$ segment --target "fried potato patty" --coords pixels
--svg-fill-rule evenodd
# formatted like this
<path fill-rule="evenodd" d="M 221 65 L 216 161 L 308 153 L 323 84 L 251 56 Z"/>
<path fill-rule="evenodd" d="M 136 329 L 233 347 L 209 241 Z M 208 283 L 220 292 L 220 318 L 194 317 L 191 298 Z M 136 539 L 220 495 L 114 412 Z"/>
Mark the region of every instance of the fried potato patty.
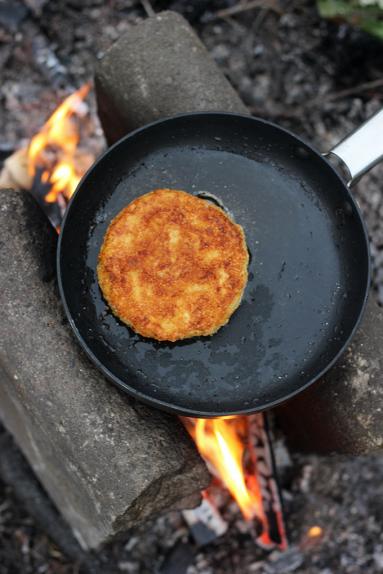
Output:
<path fill-rule="evenodd" d="M 112 221 L 106 233 L 99 255 L 97 272 L 99 284 L 106 300 L 117 317 L 141 335 L 163 341 L 173 341 L 203 335 L 211 335 L 227 322 L 240 303 L 247 279 L 248 252 L 242 227 L 234 223 L 224 211 L 211 203 L 182 191 L 167 189 L 159 189 L 139 197 L 122 210 Z"/>

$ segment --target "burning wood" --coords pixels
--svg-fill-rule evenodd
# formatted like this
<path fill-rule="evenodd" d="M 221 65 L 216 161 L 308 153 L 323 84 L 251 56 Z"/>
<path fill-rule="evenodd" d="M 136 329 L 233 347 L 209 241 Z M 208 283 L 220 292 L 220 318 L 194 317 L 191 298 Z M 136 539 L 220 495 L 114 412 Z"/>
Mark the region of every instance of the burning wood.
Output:
<path fill-rule="evenodd" d="M 280 497 L 274 475 L 274 467 L 272 455 L 263 415 L 253 415 L 227 418 L 207 419 L 183 418 L 183 422 L 193 438 L 211 473 L 223 483 L 237 502 L 245 519 L 256 523 L 256 539 L 258 544 L 265 548 L 279 547 L 286 550 L 287 542 L 283 520 Z"/>
<path fill-rule="evenodd" d="M 267 418 L 262 414 L 255 414 L 245 417 L 247 424 L 247 452 L 250 462 L 248 469 L 248 475 L 249 488 L 255 489 L 260 494 L 262 502 L 262 513 L 260 516 L 263 528 L 263 530 L 258 540 L 259 544 L 267 549 L 276 546 L 283 550 L 287 548 L 287 540 L 283 516 L 282 503 L 276 479 L 276 472 L 270 440 L 267 428 Z"/>
<path fill-rule="evenodd" d="M 224 534 L 228 528 L 228 523 L 224 521 L 222 517 L 210 499 L 205 490 L 202 503 L 196 509 L 188 510 L 184 510 L 182 514 L 190 529 L 197 546 L 202 546 L 209 543 Z"/>

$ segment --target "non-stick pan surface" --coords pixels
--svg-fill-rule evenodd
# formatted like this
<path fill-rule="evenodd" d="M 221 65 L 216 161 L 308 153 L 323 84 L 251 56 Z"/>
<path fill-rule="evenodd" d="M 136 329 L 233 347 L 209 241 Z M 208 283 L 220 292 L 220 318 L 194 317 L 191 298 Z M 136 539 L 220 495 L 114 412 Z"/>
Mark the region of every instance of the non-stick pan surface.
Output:
<path fill-rule="evenodd" d="M 230 114 L 211 113 L 185 115 L 158 122 L 135 132 L 112 147 L 91 169 L 82 181 L 70 205 L 61 231 L 58 255 L 59 283 L 66 310 L 79 341 L 96 364 L 111 380 L 132 395 L 157 407 L 192 416 L 218 416 L 262 410 L 291 397 L 319 377 L 339 356 L 356 327 L 364 305 L 369 282 L 369 260 L 366 233 L 357 208 L 347 188 L 331 166 L 317 152 L 288 132 L 258 119 Z M 111 313 L 101 294 L 97 281 L 96 269 L 98 253 L 109 223 L 121 209 L 138 196 L 160 187 L 186 190 L 191 194 L 215 197 L 244 228 L 250 253 L 249 280 L 242 304 L 227 324 L 212 337 L 196 338 L 175 343 L 161 343 L 141 337 L 123 324 Z"/>

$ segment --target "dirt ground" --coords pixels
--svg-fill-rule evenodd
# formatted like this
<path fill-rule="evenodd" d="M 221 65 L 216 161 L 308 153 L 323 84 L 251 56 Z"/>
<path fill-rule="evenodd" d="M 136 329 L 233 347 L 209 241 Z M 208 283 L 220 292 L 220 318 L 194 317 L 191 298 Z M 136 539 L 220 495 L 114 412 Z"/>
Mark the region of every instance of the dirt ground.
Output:
<path fill-rule="evenodd" d="M 227 17 L 218 11 L 234 6 L 235 2 L 159 0 L 150 3 L 155 11 L 167 8 L 178 10 L 191 22 L 214 58 L 254 114 L 274 121 L 295 131 L 324 152 L 381 106 L 383 98 L 383 44 L 341 23 L 328 23 L 319 18 L 312 1 L 265 1 L 264 6 Z M 293 454 L 289 458 L 277 447 L 281 484 L 284 496 L 291 547 L 287 553 L 267 553 L 256 547 L 248 527 L 232 503 L 225 501 L 221 511 L 230 524 L 228 532 L 214 542 L 194 552 L 186 574 L 285 574 L 292 571 L 301 574 L 369 574 L 383 572 L 383 500 L 382 496 L 383 458 L 378 456 L 339 459 Z M 114 40 L 147 15 L 148 3 L 131 0 L 24 0 L 4 0 L 0 5 L 0 154 L 21 145 L 36 131 L 65 95 L 92 77 L 95 61 Z M 15 498 L 11 488 L 0 485 L 0 574 L 73 573 L 81 571 L 80 566 L 62 553 L 39 528 Z M 150 574 L 161 571 L 177 544 L 186 553 L 190 535 L 180 513 L 173 512 L 135 530 L 103 551 L 104 572 L 126 572 L 130 574 Z M 383 304 L 383 193 L 381 184 L 383 167 L 377 167 L 357 185 L 355 193 L 365 216 L 370 236 L 374 268 L 373 287 L 378 300 Z M 104 144 L 100 128 L 96 126 L 92 141 L 94 151 L 100 151 Z M 323 528 L 322 535 L 314 539 L 308 538 L 308 531 L 314 524 Z M 181 574 L 187 570 L 175 569 L 174 574 Z"/>

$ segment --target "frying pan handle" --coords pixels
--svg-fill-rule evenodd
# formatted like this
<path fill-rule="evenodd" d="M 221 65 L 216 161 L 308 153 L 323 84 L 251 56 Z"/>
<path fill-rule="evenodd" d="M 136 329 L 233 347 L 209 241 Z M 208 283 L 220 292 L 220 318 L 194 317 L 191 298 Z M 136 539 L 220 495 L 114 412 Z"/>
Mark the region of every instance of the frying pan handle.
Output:
<path fill-rule="evenodd" d="M 380 110 L 360 127 L 345 138 L 327 153 L 326 156 L 337 156 L 343 163 L 347 169 L 350 177 L 347 185 L 350 187 L 355 183 L 368 171 L 376 164 L 383 159 L 383 110 Z"/>

